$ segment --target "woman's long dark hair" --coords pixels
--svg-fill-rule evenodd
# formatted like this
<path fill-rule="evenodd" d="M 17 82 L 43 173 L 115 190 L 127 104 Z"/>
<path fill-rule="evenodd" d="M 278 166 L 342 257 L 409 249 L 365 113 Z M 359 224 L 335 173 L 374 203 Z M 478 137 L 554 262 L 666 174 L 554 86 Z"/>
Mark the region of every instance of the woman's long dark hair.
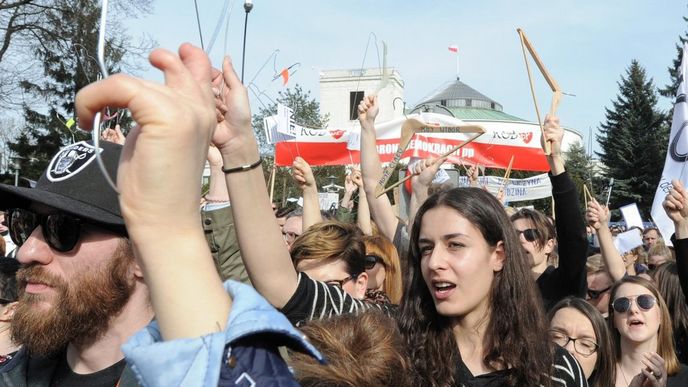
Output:
<path fill-rule="evenodd" d="M 613 351 L 613 345 L 606 321 L 599 311 L 585 300 L 575 297 L 567 297 L 556 304 L 548 313 L 550 322 L 558 310 L 566 308 L 572 308 L 580 312 L 590 320 L 595 335 L 596 343 L 598 344 L 597 357 L 594 370 L 588 379 L 588 383 L 590 387 L 613 387 L 616 379 L 615 366 L 616 362 Z"/>
<path fill-rule="evenodd" d="M 431 209 L 442 206 L 457 212 L 477 228 L 490 246 L 496 246 L 501 240 L 504 244 L 505 258 L 503 269 L 496 273 L 491 287 L 489 320 L 483 341 L 484 364 L 495 370 L 512 369 L 509 384 L 513 386 L 536 385 L 550 385 L 550 380 L 545 374 L 553 372 L 553 348 L 543 334 L 547 329 L 541 298 L 532 276 L 530 264 L 515 231 L 502 206 L 490 193 L 478 188 L 456 188 L 451 190 L 438 193 L 428 198 L 418 211 L 412 228 L 411 235 L 407 284 L 400 308 L 399 326 L 408 349 L 417 385 L 432 386 L 450 386 L 460 382 L 456 377 L 460 354 L 450 324 L 450 319 L 439 315 L 436 310 L 429 290 L 422 276 L 420 267 L 421 257 L 418 246 L 421 222 L 426 212 Z"/>

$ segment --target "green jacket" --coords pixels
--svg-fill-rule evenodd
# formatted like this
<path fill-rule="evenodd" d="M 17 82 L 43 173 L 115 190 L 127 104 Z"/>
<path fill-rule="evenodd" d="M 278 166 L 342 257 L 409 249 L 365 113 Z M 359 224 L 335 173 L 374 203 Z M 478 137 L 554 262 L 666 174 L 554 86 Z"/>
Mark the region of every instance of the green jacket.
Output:
<path fill-rule="evenodd" d="M 11 360 L 0 368 L 0 387 L 49 387 L 54 373 L 62 354 L 47 358 L 31 357 L 28 353 L 25 348 L 21 348 Z M 132 370 L 127 366 L 124 370 L 118 384 L 118 387 L 136 387 L 140 386 Z"/>
<path fill-rule="evenodd" d="M 211 251 L 217 270 L 220 274 L 223 282 L 229 279 L 231 279 L 251 285 L 249 277 L 242 260 L 233 220 L 233 216 L 230 205 L 222 208 L 201 211 L 203 229 L 206 239 Z"/>

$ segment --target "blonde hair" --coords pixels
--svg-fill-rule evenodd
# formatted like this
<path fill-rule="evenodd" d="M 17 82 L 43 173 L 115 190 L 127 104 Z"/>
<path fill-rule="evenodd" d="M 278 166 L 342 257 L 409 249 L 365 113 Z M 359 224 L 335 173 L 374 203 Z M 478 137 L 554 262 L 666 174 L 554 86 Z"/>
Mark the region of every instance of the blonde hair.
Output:
<path fill-rule="evenodd" d="M 675 351 L 672 325 L 672 321 L 666 304 L 656 285 L 653 282 L 641 277 L 633 276 L 629 276 L 623 278 L 615 283 L 611 290 L 610 294 L 609 313 L 608 324 L 614 345 L 615 357 L 618 362 L 621 358 L 621 338 L 618 330 L 614 325 L 614 312 L 612 303 L 620 286 L 626 283 L 636 284 L 644 287 L 649 290 L 656 299 L 660 314 L 660 322 L 657 341 L 657 354 L 664 359 L 668 375 L 671 376 L 676 374 L 680 369 L 680 364 Z"/>
<path fill-rule="evenodd" d="M 401 299 L 403 291 L 399 256 L 397 251 L 393 244 L 384 236 L 380 234 L 372 236 L 365 236 L 363 239 L 367 255 L 376 255 L 382 258 L 385 268 L 385 277 L 383 286 L 383 290 L 393 304 L 398 304 Z"/>
<path fill-rule="evenodd" d="M 663 242 L 658 242 L 648 249 L 647 256 L 648 258 L 656 255 L 663 256 L 669 261 L 676 261 L 671 251 Z"/>
<path fill-rule="evenodd" d="M 301 261 L 310 260 L 318 260 L 324 263 L 342 260 L 346 262 L 348 274 L 357 275 L 365 271 L 365 246 L 362 239 L 363 235 L 359 228 L 352 224 L 335 221 L 326 221 L 311 226 L 301 235 L 295 239 L 290 251 L 294 267 L 298 266 Z"/>

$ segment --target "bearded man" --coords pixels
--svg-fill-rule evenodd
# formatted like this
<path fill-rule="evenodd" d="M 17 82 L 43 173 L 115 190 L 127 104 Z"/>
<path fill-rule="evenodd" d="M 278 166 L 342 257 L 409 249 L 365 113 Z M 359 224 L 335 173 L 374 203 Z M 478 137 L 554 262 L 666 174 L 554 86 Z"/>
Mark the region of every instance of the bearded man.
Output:
<path fill-rule="evenodd" d="M 98 149 L 89 142 L 79 142 L 63 149 L 54 157 L 34 189 L 0 185 L 0 206 L 7 211 L 7 222 L 12 239 L 19 247 L 17 258 L 22 266 L 17 275 L 19 298 L 11 326 L 14 341 L 23 345 L 17 355 L 0 369 L 0 386 L 138 386 L 132 371 L 128 369 L 120 348 L 132 335 L 147 325 L 154 317 L 141 270 L 135 261 L 121 214 L 117 194 L 108 184 L 98 166 L 95 152 L 99 152 L 112 179 L 116 176 L 121 146 L 103 141 Z"/>

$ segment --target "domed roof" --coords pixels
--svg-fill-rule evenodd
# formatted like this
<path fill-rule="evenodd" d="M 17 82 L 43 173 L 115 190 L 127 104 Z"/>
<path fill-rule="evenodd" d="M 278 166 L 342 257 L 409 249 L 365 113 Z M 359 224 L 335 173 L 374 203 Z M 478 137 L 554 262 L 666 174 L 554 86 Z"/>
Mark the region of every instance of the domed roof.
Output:
<path fill-rule="evenodd" d="M 484 95 L 458 79 L 447 82 L 442 85 L 428 96 L 422 99 L 417 105 L 432 104 L 432 103 L 447 107 L 474 107 L 502 111 L 502 107 L 499 103 Z"/>
<path fill-rule="evenodd" d="M 449 110 L 456 118 L 468 120 L 490 120 L 513 121 L 526 121 L 518 117 L 503 112 L 502 105 L 469 86 L 458 79 L 446 82 L 420 101 L 413 110 L 420 108 L 427 111 L 434 111 L 439 112 L 443 109 Z"/>

